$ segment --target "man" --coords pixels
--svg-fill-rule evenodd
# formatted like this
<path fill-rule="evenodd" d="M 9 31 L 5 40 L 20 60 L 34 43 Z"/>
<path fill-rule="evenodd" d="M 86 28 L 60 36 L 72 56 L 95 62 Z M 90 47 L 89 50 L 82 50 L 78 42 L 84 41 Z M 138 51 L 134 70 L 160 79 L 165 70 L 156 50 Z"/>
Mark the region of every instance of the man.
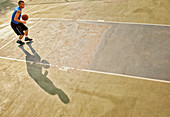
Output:
<path fill-rule="evenodd" d="M 32 39 L 28 38 L 28 28 L 23 24 L 26 24 L 26 21 L 21 21 L 20 18 L 22 17 L 21 12 L 22 14 L 22 10 L 25 6 L 24 1 L 19 1 L 18 4 L 20 6 L 15 8 L 13 13 L 12 15 L 11 22 L 11 26 L 14 31 L 18 36 L 19 34 L 19 40 L 18 38 L 17 43 L 19 43 L 21 45 L 26 44 L 20 40 L 24 37 L 25 34 L 25 41 L 32 41 Z M 25 32 L 25 33 L 23 32 L 24 30 Z"/>

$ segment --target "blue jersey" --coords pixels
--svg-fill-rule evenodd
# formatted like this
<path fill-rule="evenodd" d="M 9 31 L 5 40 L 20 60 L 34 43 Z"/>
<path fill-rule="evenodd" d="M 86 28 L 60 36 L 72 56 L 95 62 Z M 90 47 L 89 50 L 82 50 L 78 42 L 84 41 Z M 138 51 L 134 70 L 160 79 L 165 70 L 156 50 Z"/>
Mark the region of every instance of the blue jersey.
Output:
<path fill-rule="evenodd" d="M 22 9 L 21 11 L 20 7 L 16 7 L 14 10 L 13 14 L 12 15 L 11 22 L 16 23 L 14 24 L 19 24 L 19 22 L 14 21 L 15 16 L 17 11 L 20 10 L 22 13 Z M 21 15 L 21 13 L 18 18 L 20 21 Z"/>

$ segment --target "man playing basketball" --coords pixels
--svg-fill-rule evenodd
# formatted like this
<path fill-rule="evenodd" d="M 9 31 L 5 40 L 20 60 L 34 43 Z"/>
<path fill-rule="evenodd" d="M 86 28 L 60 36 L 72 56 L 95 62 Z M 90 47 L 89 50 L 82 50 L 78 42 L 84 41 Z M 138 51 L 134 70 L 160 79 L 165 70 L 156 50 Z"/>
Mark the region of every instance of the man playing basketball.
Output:
<path fill-rule="evenodd" d="M 18 38 L 17 43 L 19 43 L 21 45 L 26 44 L 20 40 L 24 37 L 25 34 L 25 41 L 32 41 L 32 39 L 28 38 L 28 28 L 23 24 L 26 24 L 26 21 L 21 21 L 20 19 L 22 15 L 21 16 L 22 10 L 25 6 L 24 1 L 19 1 L 18 4 L 20 6 L 15 8 L 13 13 L 12 15 L 11 22 L 11 26 L 14 31 L 18 36 L 19 34 L 19 40 Z M 25 33 L 23 32 L 24 30 L 25 32 Z"/>

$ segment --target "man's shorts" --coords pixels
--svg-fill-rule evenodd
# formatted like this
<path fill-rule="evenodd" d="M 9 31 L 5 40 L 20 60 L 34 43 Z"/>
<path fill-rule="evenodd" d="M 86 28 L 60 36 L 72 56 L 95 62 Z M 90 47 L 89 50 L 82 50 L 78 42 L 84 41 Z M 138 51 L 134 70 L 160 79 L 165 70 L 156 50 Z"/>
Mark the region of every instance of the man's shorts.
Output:
<path fill-rule="evenodd" d="M 24 32 L 22 32 L 28 29 L 23 23 L 16 24 L 12 22 L 11 21 L 11 26 L 14 31 L 17 35 L 24 35 Z"/>

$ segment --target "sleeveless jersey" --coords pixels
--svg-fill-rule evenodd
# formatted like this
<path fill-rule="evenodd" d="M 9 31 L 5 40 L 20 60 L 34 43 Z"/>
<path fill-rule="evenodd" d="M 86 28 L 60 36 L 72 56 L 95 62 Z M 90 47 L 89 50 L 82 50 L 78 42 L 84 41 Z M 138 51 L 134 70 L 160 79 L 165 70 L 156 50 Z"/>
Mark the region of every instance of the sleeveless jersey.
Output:
<path fill-rule="evenodd" d="M 14 24 L 19 24 L 19 22 L 14 21 L 14 17 L 15 17 L 17 11 L 20 10 L 22 13 L 22 9 L 21 11 L 20 7 L 16 7 L 14 10 L 13 14 L 12 15 L 11 22 L 16 23 Z M 20 21 L 21 15 L 21 13 L 18 18 Z"/>

